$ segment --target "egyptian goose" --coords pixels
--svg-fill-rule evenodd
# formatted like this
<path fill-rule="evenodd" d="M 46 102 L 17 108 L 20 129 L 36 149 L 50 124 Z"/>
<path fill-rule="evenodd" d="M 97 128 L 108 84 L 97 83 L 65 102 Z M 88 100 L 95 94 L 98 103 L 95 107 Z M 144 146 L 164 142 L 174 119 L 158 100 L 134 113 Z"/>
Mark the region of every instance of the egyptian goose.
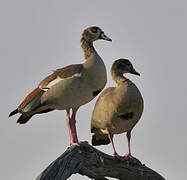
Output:
<path fill-rule="evenodd" d="M 91 125 L 92 141 L 92 145 L 96 146 L 99 145 L 105 145 L 111 142 L 113 150 L 113 156 L 119 157 L 115 149 L 113 141 L 113 135 L 122 133 L 127 132 L 126 136 L 128 143 L 128 153 L 124 156 L 132 159 L 130 148 L 130 144 L 131 132 L 133 128 L 139 120 L 142 114 L 143 110 L 143 99 L 141 94 L 135 84 L 122 75 L 125 73 L 129 73 L 134 74 L 139 76 L 140 75 L 133 67 L 130 61 L 126 59 L 119 59 L 114 62 L 111 69 L 111 74 L 113 79 L 117 85 L 117 87 L 110 87 L 104 90 L 99 97 L 96 102 L 92 116 Z"/>
<path fill-rule="evenodd" d="M 9 117 L 19 112 L 21 115 L 17 121 L 17 123 L 23 124 L 27 122 L 33 115 L 37 114 L 44 113 L 54 110 L 67 110 L 66 119 L 69 131 L 71 145 L 78 145 L 81 143 L 78 140 L 75 123 L 75 119 L 76 113 L 79 107 L 89 102 L 100 93 L 105 86 L 107 81 L 105 64 L 101 58 L 98 54 L 93 46 L 93 42 L 100 39 L 111 41 L 113 41 L 104 34 L 104 32 L 98 27 L 94 26 L 88 28 L 84 30 L 81 38 L 82 48 L 83 49 L 86 61 L 82 64 L 75 64 L 67 66 L 57 70 L 53 73 L 40 82 L 39 86 L 30 93 L 23 101 L 18 107 L 18 108 L 10 113 Z M 72 114 L 70 118 L 70 109 L 72 109 Z"/>

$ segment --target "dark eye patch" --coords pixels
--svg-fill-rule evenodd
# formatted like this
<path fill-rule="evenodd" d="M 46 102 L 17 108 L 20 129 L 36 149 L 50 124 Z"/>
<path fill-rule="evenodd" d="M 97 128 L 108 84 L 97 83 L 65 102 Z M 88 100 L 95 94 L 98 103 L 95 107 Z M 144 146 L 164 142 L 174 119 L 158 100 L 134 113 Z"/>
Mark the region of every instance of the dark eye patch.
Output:
<path fill-rule="evenodd" d="M 92 33 L 97 33 L 97 28 L 96 27 L 92 27 L 91 30 Z"/>

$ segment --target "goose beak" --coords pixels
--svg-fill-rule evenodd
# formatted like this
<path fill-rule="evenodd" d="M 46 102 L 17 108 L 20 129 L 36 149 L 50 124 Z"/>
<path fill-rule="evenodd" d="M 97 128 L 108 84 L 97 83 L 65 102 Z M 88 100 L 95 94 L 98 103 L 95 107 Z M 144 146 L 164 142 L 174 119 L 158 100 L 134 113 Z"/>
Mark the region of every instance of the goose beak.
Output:
<path fill-rule="evenodd" d="M 140 72 L 139 74 L 135 69 L 133 69 L 129 72 L 132 74 L 140 76 Z"/>
<path fill-rule="evenodd" d="M 112 39 L 111 39 L 104 34 L 104 33 L 103 31 L 100 35 L 99 39 L 107 40 L 108 41 L 112 41 Z"/>

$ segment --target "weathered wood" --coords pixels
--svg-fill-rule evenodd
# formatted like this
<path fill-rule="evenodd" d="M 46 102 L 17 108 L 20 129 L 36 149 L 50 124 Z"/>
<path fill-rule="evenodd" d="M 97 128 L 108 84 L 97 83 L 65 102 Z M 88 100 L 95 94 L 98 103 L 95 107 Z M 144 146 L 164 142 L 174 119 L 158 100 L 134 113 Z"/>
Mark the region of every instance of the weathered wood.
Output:
<path fill-rule="evenodd" d="M 78 173 L 87 176 L 92 179 L 99 180 L 107 180 L 107 177 L 111 177 L 122 180 L 164 180 L 164 178 L 156 172 L 152 170 L 144 165 L 138 160 L 134 161 L 125 159 L 124 160 L 113 157 L 106 154 L 100 151 L 89 145 L 82 145 L 80 146 L 73 146 L 69 148 L 59 157 L 53 162 L 38 176 L 36 180 L 64 180 L 69 178 L 73 174 Z"/>

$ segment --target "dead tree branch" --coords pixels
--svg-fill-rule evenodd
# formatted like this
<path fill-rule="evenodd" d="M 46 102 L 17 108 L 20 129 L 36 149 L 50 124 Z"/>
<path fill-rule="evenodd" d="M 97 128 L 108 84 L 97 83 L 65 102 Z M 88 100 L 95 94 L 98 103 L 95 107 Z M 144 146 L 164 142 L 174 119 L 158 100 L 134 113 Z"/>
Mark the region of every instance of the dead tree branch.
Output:
<path fill-rule="evenodd" d="M 91 179 L 100 180 L 107 180 L 107 177 L 111 177 L 122 180 L 165 180 L 161 175 L 142 164 L 139 160 L 135 161 L 124 159 L 125 160 L 115 158 L 104 153 L 100 151 L 89 145 L 82 145 L 80 146 L 73 146 L 69 148 L 59 157 L 53 162 L 38 176 L 36 180 L 64 180 L 69 178 L 73 174 L 78 173 L 87 176 Z"/>

